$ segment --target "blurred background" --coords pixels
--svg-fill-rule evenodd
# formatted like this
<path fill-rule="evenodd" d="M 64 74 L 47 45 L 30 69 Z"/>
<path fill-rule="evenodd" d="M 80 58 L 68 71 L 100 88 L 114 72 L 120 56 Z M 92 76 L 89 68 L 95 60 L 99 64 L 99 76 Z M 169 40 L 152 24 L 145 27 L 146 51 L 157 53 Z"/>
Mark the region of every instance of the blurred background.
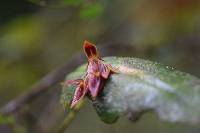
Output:
<path fill-rule="evenodd" d="M 200 0 L 100 0 L 28 0 L 8 1 L 2 0 L 0 6 L 0 106 L 4 105 L 10 100 L 29 90 L 30 86 L 35 83 L 45 75 L 68 61 L 78 52 L 82 52 L 82 45 L 84 40 L 88 40 L 98 45 L 98 47 L 109 45 L 131 46 L 133 50 L 127 49 L 127 52 L 119 52 L 119 49 L 113 49 L 118 53 L 117 56 L 127 56 L 147 59 L 176 67 L 178 69 L 192 74 L 200 78 Z M 0 117 L 0 132 L 5 133 L 9 132 L 26 133 L 51 133 L 62 123 L 65 113 L 59 102 L 60 92 L 61 85 L 57 84 L 44 94 L 23 108 L 24 113 L 22 113 L 16 118 L 10 117 L 5 119 Z M 180 133 L 200 133 L 200 125 L 195 126 L 178 124 L 172 124 L 165 122 L 160 122 L 155 115 L 148 113 L 143 116 L 141 120 L 136 123 L 131 123 L 125 118 L 121 118 L 116 124 L 108 125 L 101 122 L 89 102 L 81 111 L 66 131 L 68 133 L 111 133 L 109 132 L 118 133 L 138 133 Z"/>

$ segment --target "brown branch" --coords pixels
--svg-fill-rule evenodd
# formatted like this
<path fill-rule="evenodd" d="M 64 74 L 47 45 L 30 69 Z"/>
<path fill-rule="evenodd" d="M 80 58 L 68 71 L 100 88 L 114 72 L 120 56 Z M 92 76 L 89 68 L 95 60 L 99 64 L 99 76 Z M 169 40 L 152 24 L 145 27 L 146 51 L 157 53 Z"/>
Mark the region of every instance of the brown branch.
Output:
<path fill-rule="evenodd" d="M 45 76 L 34 85 L 25 93 L 17 97 L 9 102 L 3 107 L 1 108 L 0 112 L 5 115 L 15 113 L 24 105 L 27 104 L 45 92 L 52 86 L 64 80 L 65 76 L 78 66 L 84 62 L 84 56 L 82 53 L 78 53 L 68 61 L 69 62 L 65 64 L 59 68 L 56 69 Z M 107 56 L 114 55 L 112 54 L 116 55 L 119 53 L 125 53 L 128 51 L 134 50 L 132 46 L 128 45 L 113 44 L 111 45 L 105 45 L 101 47 L 100 48 L 99 50 L 102 55 Z"/>
<path fill-rule="evenodd" d="M 48 90 L 48 88 L 59 82 L 64 79 L 65 75 L 71 71 L 80 64 L 83 63 L 83 59 L 81 55 L 81 54 L 74 56 L 68 63 L 57 69 L 51 72 L 45 76 L 34 85 L 25 93 L 12 100 L 1 109 L 1 113 L 4 114 L 8 114 L 13 113 L 23 106 L 25 104 L 30 102 L 41 94 L 42 94 Z"/>

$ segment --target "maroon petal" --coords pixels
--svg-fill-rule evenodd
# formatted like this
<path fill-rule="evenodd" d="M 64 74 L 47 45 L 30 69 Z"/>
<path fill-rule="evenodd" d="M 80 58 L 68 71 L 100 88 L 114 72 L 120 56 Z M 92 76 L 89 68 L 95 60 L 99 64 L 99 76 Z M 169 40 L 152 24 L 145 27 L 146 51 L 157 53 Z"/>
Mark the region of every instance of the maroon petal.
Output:
<path fill-rule="evenodd" d="M 100 67 L 101 63 L 100 65 L 98 60 L 92 60 L 90 61 L 89 61 L 87 69 L 87 73 L 90 74 L 96 74 L 100 73 Z"/>
<path fill-rule="evenodd" d="M 78 86 L 75 91 L 74 96 L 72 100 L 70 108 L 73 108 L 84 96 L 86 92 L 85 91 L 82 84 Z"/>
<path fill-rule="evenodd" d="M 81 79 L 77 79 L 75 80 L 67 80 L 66 83 L 71 85 L 76 84 L 74 85 L 78 85 L 82 82 L 84 81 Z"/>
<path fill-rule="evenodd" d="M 92 97 L 95 98 L 98 94 L 98 93 L 101 88 L 98 87 L 100 87 L 101 79 L 100 81 L 100 76 L 96 76 L 92 74 L 91 74 L 89 75 L 88 76 L 88 88 Z"/>
<path fill-rule="evenodd" d="M 100 66 L 100 73 L 103 78 L 107 79 L 110 73 L 110 69 L 104 64 L 102 63 Z"/>
<path fill-rule="evenodd" d="M 88 59 L 92 58 L 93 57 L 97 57 L 97 49 L 95 45 L 87 41 L 86 42 L 85 40 L 84 45 L 83 47 L 87 57 L 88 57 Z"/>

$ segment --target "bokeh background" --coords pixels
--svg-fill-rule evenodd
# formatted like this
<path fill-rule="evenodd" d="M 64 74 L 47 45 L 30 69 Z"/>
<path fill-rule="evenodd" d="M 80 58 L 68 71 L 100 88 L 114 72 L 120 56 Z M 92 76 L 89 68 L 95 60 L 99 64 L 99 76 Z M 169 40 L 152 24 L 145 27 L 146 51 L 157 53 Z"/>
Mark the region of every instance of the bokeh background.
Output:
<path fill-rule="evenodd" d="M 147 59 L 176 67 L 178 69 L 192 74 L 200 78 L 200 0 L 100 0 L 15 0 L 17 1 L 2 0 L 0 6 L 0 106 L 4 105 L 10 100 L 29 90 L 30 86 L 35 83 L 45 75 L 68 61 L 73 57 L 75 53 L 82 51 L 82 45 L 84 40 L 88 40 L 96 44 L 100 47 L 103 45 L 129 45 L 135 49 L 133 53 L 130 49 L 117 55 L 124 56 L 137 57 Z M 111 133 L 122 133 L 120 132 L 129 133 L 170 133 L 200 133 L 200 125 L 174 124 L 159 121 L 157 117 L 150 113 L 145 114 L 139 122 L 133 123 L 129 122 L 125 117 L 120 119 L 116 124 L 109 125 L 102 123 L 89 102 L 81 111 L 66 131 L 68 133 Z M 7 120 L 9 124 L 5 124 L 0 118 L 0 132 L 37 133 L 42 132 L 48 133 L 54 131 L 62 122 L 65 112 L 59 102 L 60 90 L 61 86 L 59 84 L 54 86 L 46 93 L 35 100 L 28 106 L 23 109 L 27 113 L 22 113 L 17 120 L 11 118 Z M 117 52 L 120 49 L 113 49 Z"/>

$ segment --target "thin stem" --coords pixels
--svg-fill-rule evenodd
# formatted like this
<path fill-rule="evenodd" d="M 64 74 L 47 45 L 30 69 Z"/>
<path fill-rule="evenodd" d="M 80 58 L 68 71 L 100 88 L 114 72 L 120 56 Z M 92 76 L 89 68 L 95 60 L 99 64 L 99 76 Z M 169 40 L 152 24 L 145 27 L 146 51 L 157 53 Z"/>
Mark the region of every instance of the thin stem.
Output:
<path fill-rule="evenodd" d="M 63 122 L 63 123 L 57 132 L 58 133 L 64 133 L 65 131 L 69 126 L 75 117 L 76 115 L 84 104 L 85 102 L 84 98 L 83 100 L 80 101 L 74 108 L 70 110 Z"/>

